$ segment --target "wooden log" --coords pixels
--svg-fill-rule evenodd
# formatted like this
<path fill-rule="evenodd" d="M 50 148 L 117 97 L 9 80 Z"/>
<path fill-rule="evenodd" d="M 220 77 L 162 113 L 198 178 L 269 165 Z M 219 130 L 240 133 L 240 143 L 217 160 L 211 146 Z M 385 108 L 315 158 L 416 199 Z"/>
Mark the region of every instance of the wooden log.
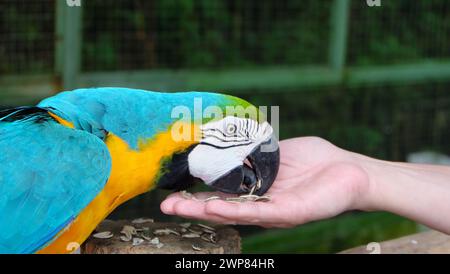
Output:
<path fill-rule="evenodd" d="M 83 245 L 81 248 L 81 254 L 237 254 L 241 253 L 241 240 L 238 232 L 230 227 L 226 226 L 211 226 L 215 232 L 216 241 L 211 242 L 210 237 L 212 231 L 206 228 L 193 224 L 186 229 L 179 224 L 173 223 L 148 222 L 130 221 L 125 220 L 117 221 L 106 220 L 98 226 L 96 230 Z M 137 231 L 130 241 L 126 241 L 126 235 L 121 232 L 125 226 L 131 226 L 137 229 Z M 103 238 L 96 238 L 94 235 L 101 232 L 111 232 L 113 236 L 107 239 Z M 200 234 L 204 237 L 196 237 L 195 234 Z M 165 233 L 170 233 L 167 235 L 160 235 Z M 103 233 L 103 236 L 107 234 Z"/>
<path fill-rule="evenodd" d="M 369 254 L 373 253 L 386 254 L 450 254 L 450 236 L 440 232 L 434 231 L 429 231 L 407 236 L 400 238 L 382 242 L 377 246 L 378 243 L 372 243 L 367 245 L 354 248 L 340 252 L 342 254 Z"/>

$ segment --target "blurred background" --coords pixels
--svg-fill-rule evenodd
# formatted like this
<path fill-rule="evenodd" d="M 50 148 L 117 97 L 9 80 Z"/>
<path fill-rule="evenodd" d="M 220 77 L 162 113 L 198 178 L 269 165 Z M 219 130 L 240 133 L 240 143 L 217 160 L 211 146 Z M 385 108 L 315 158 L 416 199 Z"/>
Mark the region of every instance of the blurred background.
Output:
<path fill-rule="evenodd" d="M 446 0 L 381 0 L 381 7 L 368 7 L 366 0 L 152 0 L 97 0 L 81 1 L 81 7 L 69 7 L 65 0 L 0 0 L 0 108 L 32 104 L 59 91 L 91 86 L 121 86 L 163 91 L 208 90 L 224 92 L 242 97 L 257 105 L 280 106 L 280 134 L 282 139 L 297 136 L 316 135 L 327 139 L 343 148 L 387 160 L 449 164 L 450 144 L 450 3 Z M 253 227 L 237 227 L 243 236 L 243 251 L 249 253 L 265 252 L 282 253 L 329 253 L 374 241 L 390 239 L 425 229 L 413 222 L 391 214 L 352 212 L 332 219 L 285 230 L 264 229 Z M 181 221 L 177 218 L 161 215 L 159 203 L 168 192 L 158 191 L 137 198 L 117 210 L 110 218 L 130 218 L 148 216 L 160 220 Z"/>

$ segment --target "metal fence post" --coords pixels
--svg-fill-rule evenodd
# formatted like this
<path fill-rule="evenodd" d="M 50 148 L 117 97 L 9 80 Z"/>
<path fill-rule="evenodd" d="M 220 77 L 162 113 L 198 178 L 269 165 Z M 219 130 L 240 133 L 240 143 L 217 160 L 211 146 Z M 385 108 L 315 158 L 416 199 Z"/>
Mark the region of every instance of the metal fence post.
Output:
<path fill-rule="evenodd" d="M 56 11 L 56 38 L 55 61 L 55 72 L 59 75 L 62 82 L 61 85 L 66 90 L 76 88 L 78 84 L 78 77 L 81 70 L 81 64 L 82 28 L 82 13 L 83 5 L 79 6 L 69 6 L 66 0 L 57 0 L 56 3 L 57 6 Z"/>
<path fill-rule="evenodd" d="M 346 59 L 347 35 L 348 31 L 348 21 L 350 4 L 350 0 L 333 0 L 331 8 L 331 17 L 330 26 L 331 28 L 329 50 L 329 64 L 331 68 L 337 70 L 341 70 L 344 68 Z"/>

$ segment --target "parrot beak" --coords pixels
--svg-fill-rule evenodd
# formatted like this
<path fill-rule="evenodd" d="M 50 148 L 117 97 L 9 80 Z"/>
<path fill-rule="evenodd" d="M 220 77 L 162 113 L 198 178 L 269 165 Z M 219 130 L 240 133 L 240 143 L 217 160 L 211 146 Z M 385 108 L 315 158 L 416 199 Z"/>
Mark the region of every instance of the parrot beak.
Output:
<path fill-rule="evenodd" d="M 256 195 L 262 195 L 266 193 L 272 185 L 277 175 L 280 163 L 280 154 L 278 142 L 274 136 L 268 141 L 263 143 L 254 149 L 247 157 L 249 164 L 243 163 L 243 165 L 235 168 L 228 173 L 214 181 L 210 186 L 218 190 L 226 193 L 239 194 L 247 194 L 251 192 Z"/>

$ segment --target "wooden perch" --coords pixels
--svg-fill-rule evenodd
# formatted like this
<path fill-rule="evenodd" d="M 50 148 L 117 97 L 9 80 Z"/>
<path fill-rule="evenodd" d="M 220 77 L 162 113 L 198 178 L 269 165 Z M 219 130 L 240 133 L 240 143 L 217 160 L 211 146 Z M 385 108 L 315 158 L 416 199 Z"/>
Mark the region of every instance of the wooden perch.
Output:
<path fill-rule="evenodd" d="M 450 254 L 450 236 L 440 232 L 434 231 L 428 231 L 421 233 L 415 234 L 400 238 L 383 242 L 381 241 L 378 252 L 382 254 Z M 354 248 L 339 253 L 342 254 L 369 254 L 375 251 L 377 251 L 378 247 L 372 244 L 368 246 L 362 246 Z"/>
<path fill-rule="evenodd" d="M 188 224 L 164 223 L 153 222 L 142 219 L 133 221 L 116 221 L 106 220 L 99 225 L 96 230 L 83 245 L 81 249 L 81 253 L 86 254 L 237 254 L 241 253 L 241 242 L 240 237 L 237 231 L 227 226 L 212 226 L 213 230 L 194 224 L 188 226 Z M 134 235 L 126 235 L 131 231 Z M 132 231 L 134 227 L 138 231 Z"/>

